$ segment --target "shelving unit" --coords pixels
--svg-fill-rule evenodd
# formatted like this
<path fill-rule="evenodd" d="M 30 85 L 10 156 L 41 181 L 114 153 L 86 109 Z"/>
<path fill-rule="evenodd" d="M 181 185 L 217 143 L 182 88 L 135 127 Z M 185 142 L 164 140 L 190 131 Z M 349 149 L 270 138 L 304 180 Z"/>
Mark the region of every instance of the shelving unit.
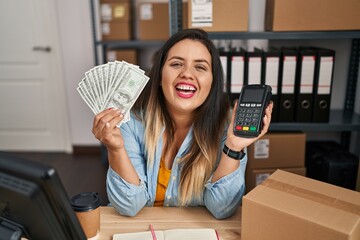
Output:
<path fill-rule="evenodd" d="M 352 39 L 352 48 L 349 66 L 348 78 L 346 81 L 346 93 L 345 102 L 343 110 L 331 110 L 329 123 L 271 123 L 270 131 L 317 131 L 342 132 L 342 136 L 341 141 L 343 145 L 348 147 L 350 142 L 351 132 L 355 131 L 360 132 L 360 115 L 354 112 L 354 106 L 359 65 L 360 51 L 360 31 L 325 31 L 323 32 L 210 32 L 208 36 L 212 39 L 236 39 L 245 40 L 256 39 L 279 40 L 300 40 L 331 39 Z M 99 57 L 97 53 L 97 48 L 100 47 L 104 50 L 108 48 L 134 48 L 139 49 L 153 47 L 160 47 L 164 41 L 140 41 L 136 40 L 130 41 L 97 41 L 96 32 L 96 21 L 94 9 L 94 0 L 90 0 L 91 6 L 93 27 L 95 64 L 99 65 Z M 182 0 L 169 0 L 170 26 L 170 33 L 173 34 L 182 28 L 181 23 L 181 17 L 179 13 L 181 9 Z"/>

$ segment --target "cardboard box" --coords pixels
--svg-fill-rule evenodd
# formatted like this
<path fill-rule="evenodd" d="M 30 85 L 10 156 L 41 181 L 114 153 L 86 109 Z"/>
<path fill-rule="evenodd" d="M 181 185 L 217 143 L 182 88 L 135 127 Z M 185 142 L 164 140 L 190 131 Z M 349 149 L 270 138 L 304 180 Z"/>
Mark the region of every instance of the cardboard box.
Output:
<path fill-rule="evenodd" d="M 277 170 L 277 168 L 267 169 L 254 169 L 246 168 L 245 176 L 246 192 L 249 192 L 254 188 L 259 185 L 264 181 L 272 174 Z M 296 168 L 282 168 L 281 170 L 289 172 L 303 176 L 306 176 L 306 168 L 304 167 L 300 167 Z"/>
<path fill-rule="evenodd" d="M 248 31 L 248 16 L 249 0 L 223 0 L 201 1 L 195 1 L 191 0 L 189 3 L 189 21 L 188 19 L 189 28 L 201 28 L 208 32 L 241 31 Z"/>
<path fill-rule="evenodd" d="M 140 40 L 166 40 L 170 37 L 170 33 L 169 6 L 168 1 L 159 1 L 155 2 L 149 1 L 142 1 L 139 5 L 137 9 L 137 19 L 138 29 L 137 38 Z M 183 1 L 182 10 L 182 26 L 184 29 L 187 28 L 188 3 Z"/>
<path fill-rule="evenodd" d="M 131 31 L 130 24 L 129 22 L 111 21 L 109 22 L 102 22 L 101 24 L 101 28 L 102 40 L 130 40 L 131 38 Z"/>
<path fill-rule="evenodd" d="M 317 1 L 309 0 L 267 0 L 265 23 L 265 29 L 269 31 L 320 31 L 343 30 L 360 30 L 360 0 L 315 0 Z"/>
<path fill-rule="evenodd" d="M 126 0 L 120 1 L 106 1 L 102 0 L 100 6 L 100 17 L 101 21 L 122 21 L 127 22 L 131 20 L 131 6 L 128 0 L 124 1 Z"/>
<path fill-rule="evenodd" d="M 283 171 L 278 170 L 261 184 L 243 197 L 242 214 L 241 240 L 257 240 L 261 239 L 272 240 L 286 239 L 297 240 L 351 240 L 360 239 L 360 193 L 347 189 Z"/>
<path fill-rule="evenodd" d="M 110 62 L 117 60 L 120 61 L 125 61 L 129 63 L 136 64 L 137 66 L 137 51 L 132 49 L 122 49 L 120 50 L 108 50 L 106 54 L 107 61 Z"/>
<path fill-rule="evenodd" d="M 282 168 L 301 167 L 305 166 L 305 155 L 306 137 L 305 133 L 296 132 L 298 133 L 268 133 L 247 148 L 247 155 L 248 157 L 247 168 L 256 169 L 278 168 Z"/>

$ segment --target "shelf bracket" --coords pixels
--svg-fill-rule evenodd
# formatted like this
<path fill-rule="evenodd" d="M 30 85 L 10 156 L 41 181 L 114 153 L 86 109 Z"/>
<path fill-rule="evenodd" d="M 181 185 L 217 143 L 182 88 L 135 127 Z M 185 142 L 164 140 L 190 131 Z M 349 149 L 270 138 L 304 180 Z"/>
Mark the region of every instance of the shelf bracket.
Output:
<path fill-rule="evenodd" d="M 358 76 L 359 67 L 360 49 L 360 39 L 352 39 L 352 44 L 351 49 L 350 60 L 349 64 L 348 77 L 345 101 L 344 110 L 352 112 L 354 109 L 355 99 L 356 95 L 356 91 Z"/>
<path fill-rule="evenodd" d="M 170 35 L 171 36 L 180 30 L 182 30 L 182 0 L 169 0 L 169 12 L 170 22 L 169 27 L 170 27 L 169 31 Z"/>
<path fill-rule="evenodd" d="M 359 67 L 360 53 L 360 39 L 352 39 L 352 43 L 350 57 L 348 74 L 347 85 L 345 97 L 344 111 L 345 115 L 347 112 L 352 113 L 354 110 L 355 101 L 358 76 Z M 342 132 L 341 135 L 341 143 L 345 148 L 349 150 L 350 146 L 351 134 L 351 132 L 346 131 L 348 132 Z"/>
<path fill-rule="evenodd" d="M 96 26 L 95 5 L 94 0 L 90 0 L 91 15 L 92 33 L 93 41 L 93 45 L 94 49 L 93 50 L 94 52 L 95 66 L 99 65 L 98 55 L 96 41 L 97 41 L 96 30 Z"/>

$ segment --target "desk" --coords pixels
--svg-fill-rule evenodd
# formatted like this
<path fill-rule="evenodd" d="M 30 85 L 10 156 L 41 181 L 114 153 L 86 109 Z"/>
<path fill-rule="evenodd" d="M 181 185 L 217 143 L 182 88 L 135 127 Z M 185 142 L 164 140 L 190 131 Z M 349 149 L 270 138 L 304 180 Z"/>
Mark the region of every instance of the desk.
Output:
<path fill-rule="evenodd" d="M 100 211 L 101 215 L 100 226 L 100 234 L 97 239 L 102 240 L 108 240 L 112 239 L 112 235 L 116 233 L 137 232 L 149 230 L 149 224 L 153 224 L 154 230 L 162 230 L 178 228 L 212 228 L 216 229 L 221 240 L 239 240 L 241 232 L 241 207 L 232 217 L 221 220 L 216 220 L 207 209 L 202 207 L 190 208 L 164 207 L 145 207 L 134 217 L 128 217 L 122 216 L 112 207 L 101 207 Z"/>

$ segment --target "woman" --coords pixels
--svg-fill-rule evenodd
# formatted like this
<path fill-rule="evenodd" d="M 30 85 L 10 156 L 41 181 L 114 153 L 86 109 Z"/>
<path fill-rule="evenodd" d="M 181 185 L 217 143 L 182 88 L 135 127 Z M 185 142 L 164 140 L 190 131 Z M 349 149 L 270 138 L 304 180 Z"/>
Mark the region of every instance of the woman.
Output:
<path fill-rule="evenodd" d="M 205 206 L 218 219 L 230 217 L 239 206 L 245 189 L 244 176 L 247 160 L 242 152 L 245 148 L 267 132 L 271 120 L 272 103 L 268 106 L 263 122 L 265 127 L 258 138 L 249 139 L 236 137 L 233 133 L 234 114 L 232 114 L 230 124 L 228 120 L 230 106 L 223 92 L 224 81 L 222 68 L 218 52 L 204 30 L 194 29 L 187 29 L 174 34 L 164 45 L 158 53 L 153 67 L 150 73 L 150 81 L 132 109 L 131 120 L 121 125 L 120 131 L 115 126 L 124 118 L 121 109 L 106 109 L 94 118 L 93 133 L 106 147 L 108 152 L 109 166 L 107 177 L 107 192 L 110 203 L 123 215 L 134 216 L 145 206 Z M 224 144 L 231 150 L 239 153 L 241 160 L 230 157 L 223 150 Z"/>

